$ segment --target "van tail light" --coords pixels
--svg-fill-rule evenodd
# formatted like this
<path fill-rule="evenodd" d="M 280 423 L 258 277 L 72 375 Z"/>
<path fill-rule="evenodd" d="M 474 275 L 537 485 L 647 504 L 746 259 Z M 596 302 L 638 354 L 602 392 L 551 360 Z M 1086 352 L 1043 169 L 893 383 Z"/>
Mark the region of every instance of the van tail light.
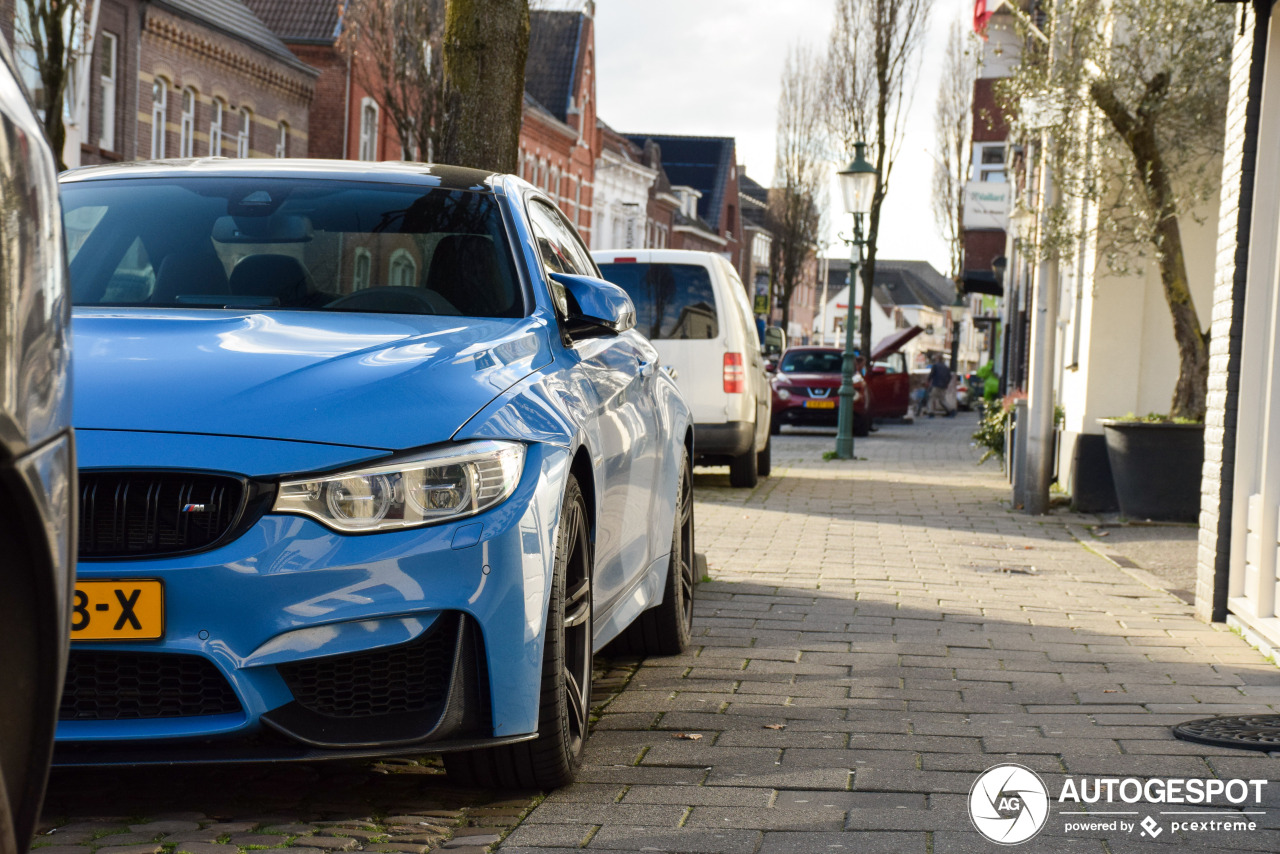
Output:
<path fill-rule="evenodd" d="M 725 393 L 746 393 L 746 377 L 742 353 L 725 353 L 723 363 L 723 388 Z"/>

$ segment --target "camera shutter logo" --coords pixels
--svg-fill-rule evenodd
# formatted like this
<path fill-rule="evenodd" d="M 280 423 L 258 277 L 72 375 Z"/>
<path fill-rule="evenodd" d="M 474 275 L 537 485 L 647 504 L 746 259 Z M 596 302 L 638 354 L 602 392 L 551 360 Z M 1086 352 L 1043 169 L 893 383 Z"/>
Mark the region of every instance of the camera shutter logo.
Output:
<path fill-rule="evenodd" d="M 1034 771 L 1018 764 L 1001 764 L 993 767 L 982 773 L 975 782 L 969 795 L 969 815 L 976 829 L 989 840 L 998 844 L 1013 845 L 1027 841 L 1039 833 L 1046 823 L 1049 815 L 1049 800 L 1046 786 Z"/>

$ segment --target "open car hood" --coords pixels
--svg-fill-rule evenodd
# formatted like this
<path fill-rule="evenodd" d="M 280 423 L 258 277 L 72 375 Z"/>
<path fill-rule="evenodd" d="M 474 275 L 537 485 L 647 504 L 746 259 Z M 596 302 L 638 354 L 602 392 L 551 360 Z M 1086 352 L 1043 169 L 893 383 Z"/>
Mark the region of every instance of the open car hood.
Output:
<path fill-rule="evenodd" d="M 909 328 L 896 331 L 880 340 L 872 349 L 870 363 L 882 360 L 897 351 L 907 343 L 919 335 L 925 330 L 917 325 Z"/>

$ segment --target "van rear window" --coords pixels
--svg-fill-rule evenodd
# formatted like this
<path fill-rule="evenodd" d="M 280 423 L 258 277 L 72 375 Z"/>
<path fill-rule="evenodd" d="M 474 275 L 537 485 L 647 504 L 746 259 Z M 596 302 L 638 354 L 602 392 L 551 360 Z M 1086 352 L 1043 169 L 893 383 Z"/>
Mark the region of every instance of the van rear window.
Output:
<path fill-rule="evenodd" d="M 700 265 L 649 263 L 607 263 L 599 265 L 605 279 L 623 288 L 635 304 L 637 321 L 636 328 L 651 340 L 667 340 L 711 339 L 719 337 L 719 325 L 713 289 L 708 270 Z"/>

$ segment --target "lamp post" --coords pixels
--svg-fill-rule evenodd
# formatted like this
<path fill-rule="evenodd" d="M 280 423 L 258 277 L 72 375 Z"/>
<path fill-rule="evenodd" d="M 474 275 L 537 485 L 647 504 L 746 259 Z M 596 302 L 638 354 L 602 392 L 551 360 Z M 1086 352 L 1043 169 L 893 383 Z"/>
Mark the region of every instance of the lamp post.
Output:
<path fill-rule="evenodd" d="M 865 158 L 866 143 L 858 142 L 855 146 L 855 156 L 848 166 L 838 173 L 846 211 L 853 215 L 853 238 L 842 238 L 851 247 L 849 285 L 845 326 L 845 340 L 842 358 L 842 380 L 839 390 L 838 428 L 835 453 L 838 459 L 852 459 L 854 455 L 853 421 L 854 391 L 853 380 L 855 365 L 853 326 L 853 309 L 857 285 L 857 275 L 863 247 L 862 216 L 870 211 L 877 180 L 876 170 Z M 871 310 L 867 304 L 862 310 Z M 863 301 L 870 303 L 869 297 Z"/>

